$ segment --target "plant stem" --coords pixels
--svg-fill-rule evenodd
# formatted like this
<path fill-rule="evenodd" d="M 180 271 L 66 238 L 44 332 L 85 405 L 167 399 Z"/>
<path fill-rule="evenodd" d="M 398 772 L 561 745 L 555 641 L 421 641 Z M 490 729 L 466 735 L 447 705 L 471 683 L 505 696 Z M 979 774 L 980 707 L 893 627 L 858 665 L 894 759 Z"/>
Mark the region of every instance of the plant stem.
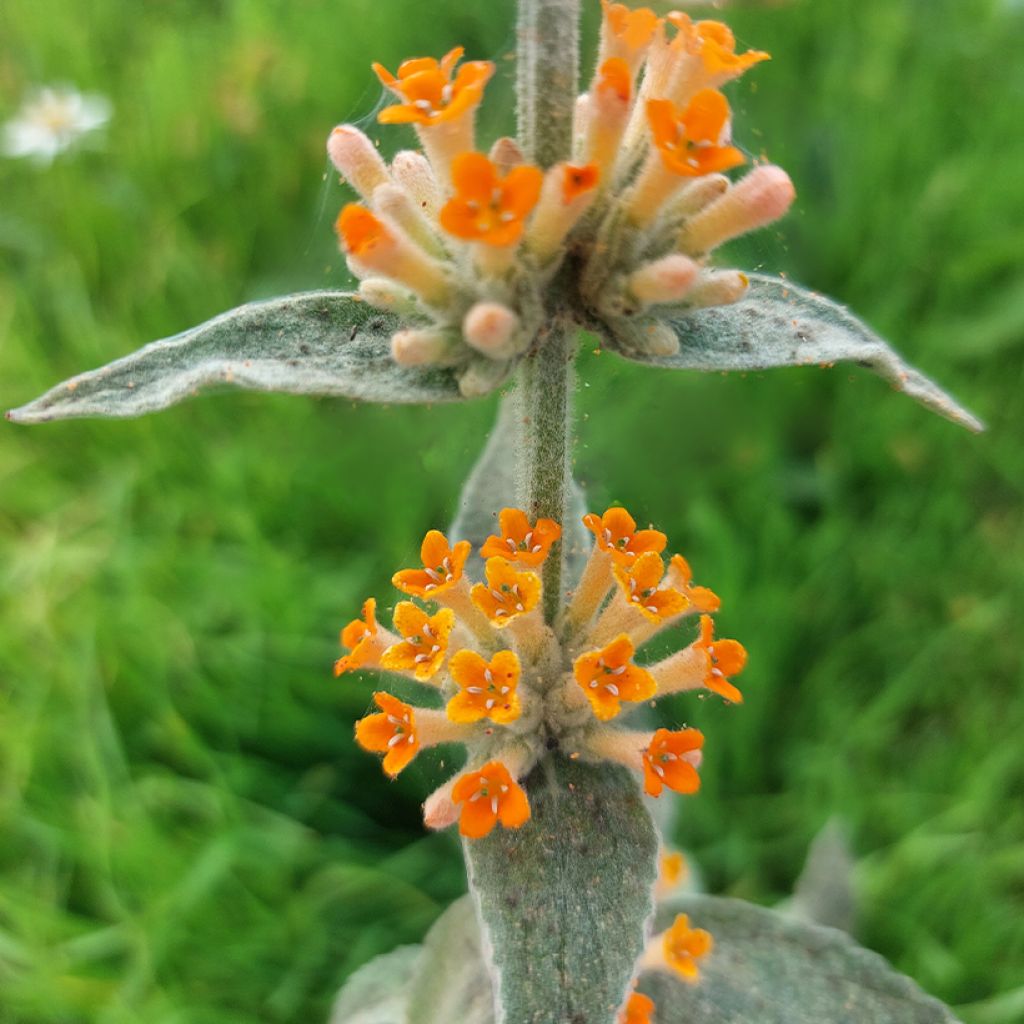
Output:
<path fill-rule="evenodd" d="M 519 488 L 531 518 L 548 517 L 565 526 L 572 440 L 572 392 L 574 385 L 575 325 L 560 318 L 553 321 L 540 337 L 535 351 L 523 361 L 518 372 L 516 398 L 522 432 L 517 447 Z M 562 603 L 562 586 L 565 544 L 561 542 L 545 563 L 543 571 L 543 597 L 545 618 L 550 624 L 554 622 Z"/>
<path fill-rule="evenodd" d="M 517 451 L 519 488 L 530 516 L 553 518 L 565 528 L 572 442 L 571 395 L 573 386 L 576 328 L 555 308 L 550 322 L 541 330 L 532 353 L 523 360 L 517 375 L 517 392 L 521 429 Z M 545 168 L 571 157 L 573 112 L 578 88 L 579 0 L 519 0 L 517 87 L 520 144 L 528 158 Z M 546 561 L 543 573 L 545 619 L 553 624 L 561 605 L 565 543 Z"/>
<path fill-rule="evenodd" d="M 517 84 L 519 131 L 519 142 L 528 158 L 545 168 L 571 156 L 573 112 L 578 88 L 579 0 L 519 0 Z"/>

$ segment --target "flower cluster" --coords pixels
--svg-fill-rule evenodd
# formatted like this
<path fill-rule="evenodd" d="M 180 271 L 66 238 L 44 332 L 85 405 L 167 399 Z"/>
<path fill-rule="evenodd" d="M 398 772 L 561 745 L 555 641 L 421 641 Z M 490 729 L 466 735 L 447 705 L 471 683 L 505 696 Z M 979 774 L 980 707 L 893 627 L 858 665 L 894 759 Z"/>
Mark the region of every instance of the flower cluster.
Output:
<path fill-rule="evenodd" d="M 622 348 L 666 356 L 679 349 L 677 336 L 658 315 L 736 302 L 749 283 L 740 271 L 709 269 L 707 258 L 723 242 L 775 220 L 787 210 L 795 194 L 787 174 L 776 166 L 759 165 L 734 185 L 723 173 L 746 162 L 744 154 L 730 141 L 731 111 L 721 88 L 769 55 L 755 50 L 737 54 L 733 34 L 719 21 L 695 21 L 677 10 L 664 17 L 603 0 L 604 17 L 595 75 L 576 105 L 572 159 L 543 170 L 529 163 L 515 139 L 501 137 L 486 154 L 476 149 L 475 113 L 496 67 L 491 61 L 462 62 L 462 47 L 442 57 L 407 59 L 394 74 L 374 64 L 380 82 L 398 101 L 380 111 L 381 123 L 412 125 L 422 149 L 401 151 L 388 166 L 370 140 L 352 124 L 336 127 L 327 143 L 332 162 L 364 200 L 344 207 L 336 225 L 364 301 L 403 315 L 410 324 L 392 338 L 393 357 L 402 365 L 451 367 L 467 397 L 496 388 L 533 344 L 545 316 L 548 287 L 567 258 L 575 260 L 568 296 L 579 322 L 604 325 L 603 335 Z"/>
<path fill-rule="evenodd" d="M 365 749 L 382 753 L 385 773 L 396 776 L 421 749 L 448 742 L 466 746 L 469 766 L 425 801 L 425 823 L 439 829 L 459 821 L 461 834 L 474 839 L 487 835 L 497 824 L 514 829 L 528 822 L 531 807 L 520 781 L 548 749 L 589 761 L 612 760 L 641 773 L 646 794 L 657 798 L 666 788 L 685 795 L 698 791 L 703 735 L 695 729 L 628 730 L 612 722 L 644 701 L 689 690 L 707 690 L 735 703 L 743 698 L 730 679 L 743 669 L 747 655 L 738 641 L 715 639 L 712 620 L 720 601 L 710 589 L 694 585 L 690 565 L 679 554 L 665 562 L 666 535 L 653 529 L 640 529 L 626 510 L 615 506 L 601 515 L 588 514 L 583 521 L 595 541 L 578 583 L 552 623 L 544 620 L 540 569 L 561 536 L 560 524 L 542 518 L 533 523 L 522 510 L 505 508 L 498 517 L 498 532 L 482 544 L 483 579 L 473 583 L 466 572 L 472 545 L 430 530 L 420 546 L 421 566 L 396 572 L 392 584 L 407 597 L 394 606 L 391 630 L 379 623 L 374 599 L 365 601 L 361 617 L 345 627 L 340 636 L 347 653 L 335 663 L 336 676 L 366 668 L 395 674 L 436 692 L 435 708 L 415 707 L 382 690 L 373 695 L 377 710 L 356 724 L 356 739 Z M 637 650 L 655 635 L 693 617 L 699 618 L 699 635 L 675 653 L 649 664 L 637 661 Z"/>

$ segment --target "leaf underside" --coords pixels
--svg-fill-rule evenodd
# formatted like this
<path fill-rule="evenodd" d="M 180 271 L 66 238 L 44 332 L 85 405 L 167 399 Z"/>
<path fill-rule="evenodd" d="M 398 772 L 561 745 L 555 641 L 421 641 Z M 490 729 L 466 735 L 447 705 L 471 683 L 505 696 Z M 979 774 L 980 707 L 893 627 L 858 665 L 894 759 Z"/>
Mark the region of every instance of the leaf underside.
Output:
<path fill-rule="evenodd" d="M 483 948 L 481 932 L 472 900 L 466 895 L 451 905 L 432 927 L 425 940 L 422 953 L 408 988 L 408 1001 L 404 1024 L 495 1024 L 494 991 Z"/>
<path fill-rule="evenodd" d="M 781 367 L 814 365 L 825 366 L 844 361 L 858 363 L 883 377 L 895 387 L 937 413 L 973 431 L 984 431 L 984 424 L 920 372 L 909 366 L 874 332 L 838 303 L 773 276 L 752 274 L 748 294 L 737 303 L 666 318 L 679 337 L 681 348 L 676 355 L 665 357 L 644 355 L 635 339 L 645 326 L 624 321 L 617 325 L 616 338 L 622 355 L 634 361 L 664 368 L 709 371 L 757 371 Z"/>
<path fill-rule="evenodd" d="M 349 979 L 335 1000 L 329 1024 L 407 1024 L 407 1012 L 411 985 L 418 966 L 423 958 L 423 946 L 410 945 L 401 947 L 380 956 L 362 966 Z"/>
<path fill-rule="evenodd" d="M 623 769 L 579 763 L 554 755 L 542 761 L 525 782 L 532 809 L 532 820 L 518 831 L 497 830 L 484 839 L 464 844 L 471 886 L 496 970 L 500 1022 L 507 1024 L 612 1024 L 622 1003 L 643 943 L 643 928 L 652 908 L 651 892 L 656 872 L 657 837 L 633 776 Z"/>
<path fill-rule="evenodd" d="M 104 367 L 69 379 L 30 403 L 7 414 L 8 420 L 26 424 L 81 417 L 132 417 L 159 411 L 207 390 L 232 387 L 251 390 L 342 397 L 362 401 L 404 404 L 446 402 L 460 399 L 457 383 L 449 370 L 400 368 L 391 357 L 390 338 L 401 325 L 397 318 L 369 306 L 349 293 L 324 291 L 298 294 L 242 306 L 173 337 L 155 342 Z"/>
<path fill-rule="evenodd" d="M 755 1021 L 759 1024 L 958 1024 L 946 1006 L 926 995 L 912 980 L 895 972 L 882 957 L 857 945 L 846 933 L 789 919 L 772 911 L 738 900 L 691 895 L 672 900 L 658 909 L 657 928 L 667 928 L 678 912 L 688 913 L 692 925 L 708 929 L 716 939 L 713 951 L 700 965 L 700 983 L 692 986 L 662 973 L 644 975 L 638 988 L 655 1001 L 657 1024 L 735 1024 L 740 1021 Z"/>

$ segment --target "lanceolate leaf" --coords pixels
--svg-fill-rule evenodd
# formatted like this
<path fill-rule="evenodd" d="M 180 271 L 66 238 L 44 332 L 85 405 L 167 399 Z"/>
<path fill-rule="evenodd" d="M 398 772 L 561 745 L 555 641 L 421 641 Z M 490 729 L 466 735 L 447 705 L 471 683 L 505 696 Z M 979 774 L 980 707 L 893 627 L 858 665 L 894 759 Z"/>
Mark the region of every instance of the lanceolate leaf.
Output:
<path fill-rule="evenodd" d="M 406 1024 L 494 1024 L 495 1014 L 493 986 L 482 945 L 482 936 L 472 900 L 467 896 L 454 902 L 435 923 L 426 937 L 416 970 L 410 983 Z"/>
<path fill-rule="evenodd" d="M 329 1024 L 406 1024 L 409 998 L 409 989 L 416 970 L 422 958 L 422 946 L 403 946 L 373 959 L 357 970 L 349 979 L 336 998 Z"/>
<path fill-rule="evenodd" d="M 533 818 L 516 832 L 498 829 L 485 839 L 465 843 L 470 880 L 497 975 L 498 1020 L 504 1024 L 612 1024 L 622 1003 L 643 943 L 643 927 L 652 907 L 651 889 L 656 875 L 657 838 L 634 779 L 624 769 L 587 765 L 555 755 L 541 762 L 525 782 Z"/>
<path fill-rule="evenodd" d="M 826 366 L 843 361 L 854 362 L 879 374 L 897 388 L 939 414 L 973 431 L 982 431 L 985 425 L 925 376 L 905 363 L 888 345 L 844 307 L 824 297 L 774 277 L 751 274 L 751 287 L 745 299 L 733 304 L 670 317 L 668 321 L 677 332 L 681 347 L 678 354 L 664 358 L 641 353 L 643 325 L 621 320 L 615 332 L 618 350 L 633 361 L 672 369 L 755 371 L 778 367 L 814 365 Z"/>
<path fill-rule="evenodd" d="M 750 1021 L 759 1024 L 957 1024 L 947 1007 L 923 993 L 913 981 L 895 972 L 880 956 L 859 946 L 844 932 L 794 921 L 777 913 L 741 901 L 691 895 L 675 899 L 658 909 L 657 927 L 666 928 L 680 911 L 689 914 L 691 925 L 709 930 L 716 940 L 712 953 L 700 962 L 700 982 L 692 986 L 660 972 L 643 975 L 638 988 L 655 1001 L 657 1024 L 733 1024 Z"/>
<path fill-rule="evenodd" d="M 458 386 L 449 369 L 402 369 L 391 359 L 389 338 L 401 325 L 395 317 L 378 311 L 345 292 L 312 292 L 245 305 L 176 336 L 153 343 L 102 368 L 76 376 L 6 416 L 17 423 L 34 423 L 77 417 L 131 417 L 164 409 L 207 389 L 230 387 L 264 391 L 333 396 L 384 403 L 429 403 L 459 400 Z"/>

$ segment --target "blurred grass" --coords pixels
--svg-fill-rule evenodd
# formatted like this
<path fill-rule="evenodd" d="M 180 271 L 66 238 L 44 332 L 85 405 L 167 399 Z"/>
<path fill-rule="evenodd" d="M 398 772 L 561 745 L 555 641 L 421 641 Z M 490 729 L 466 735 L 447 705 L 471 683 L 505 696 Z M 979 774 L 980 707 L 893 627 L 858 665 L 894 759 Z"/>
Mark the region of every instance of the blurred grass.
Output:
<path fill-rule="evenodd" d="M 671 712 L 708 733 L 704 792 L 684 805 L 678 838 L 697 855 L 713 889 L 769 903 L 788 892 L 812 835 L 834 813 L 851 823 L 864 902 L 862 938 L 976 1024 L 1013 1024 L 1024 1017 L 1024 707 L 1021 691 L 1024 279 L 1021 268 L 1024 65 L 1015 58 L 1021 11 L 997 0 L 803 0 L 783 6 L 742 5 L 730 19 L 742 40 L 776 56 L 735 91 L 738 140 L 790 168 L 801 196 L 789 221 L 734 252 L 743 265 L 779 269 L 850 304 L 989 421 L 990 434 L 972 439 L 856 370 L 778 372 L 753 379 L 662 375 L 593 355 L 581 365 L 579 474 L 598 508 L 615 499 L 663 527 L 726 601 L 721 627 L 751 649 L 744 708 L 680 701 Z M 413 553 L 425 527 L 445 523 L 492 414 L 490 404 L 435 410 L 356 408 L 340 403 L 226 394 L 145 420 L 0 430 L 0 1021 L 160 1024 L 321 1020 L 340 980 L 374 953 L 417 938 L 464 883 L 453 838 L 422 834 L 418 803 L 441 773 L 435 757 L 388 784 L 351 742 L 351 723 L 368 705 L 371 682 L 338 685 L 329 678 L 337 627 Z M 329 224 L 344 195 L 323 161 L 323 136 L 336 120 L 368 118 L 380 96 L 366 65 L 463 44 L 509 68 L 512 5 L 387 3 L 260 0 L 11 0 L 0 8 L 0 117 L 11 114 L 29 85 L 62 79 L 111 96 L 117 109 L 105 148 L 63 158 L 45 173 L 12 161 L 0 166 L 0 406 L 16 405 L 63 378 L 251 298 L 342 281 Z M 510 69 L 489 96 L 487 133 L 509 128 Z"/>

